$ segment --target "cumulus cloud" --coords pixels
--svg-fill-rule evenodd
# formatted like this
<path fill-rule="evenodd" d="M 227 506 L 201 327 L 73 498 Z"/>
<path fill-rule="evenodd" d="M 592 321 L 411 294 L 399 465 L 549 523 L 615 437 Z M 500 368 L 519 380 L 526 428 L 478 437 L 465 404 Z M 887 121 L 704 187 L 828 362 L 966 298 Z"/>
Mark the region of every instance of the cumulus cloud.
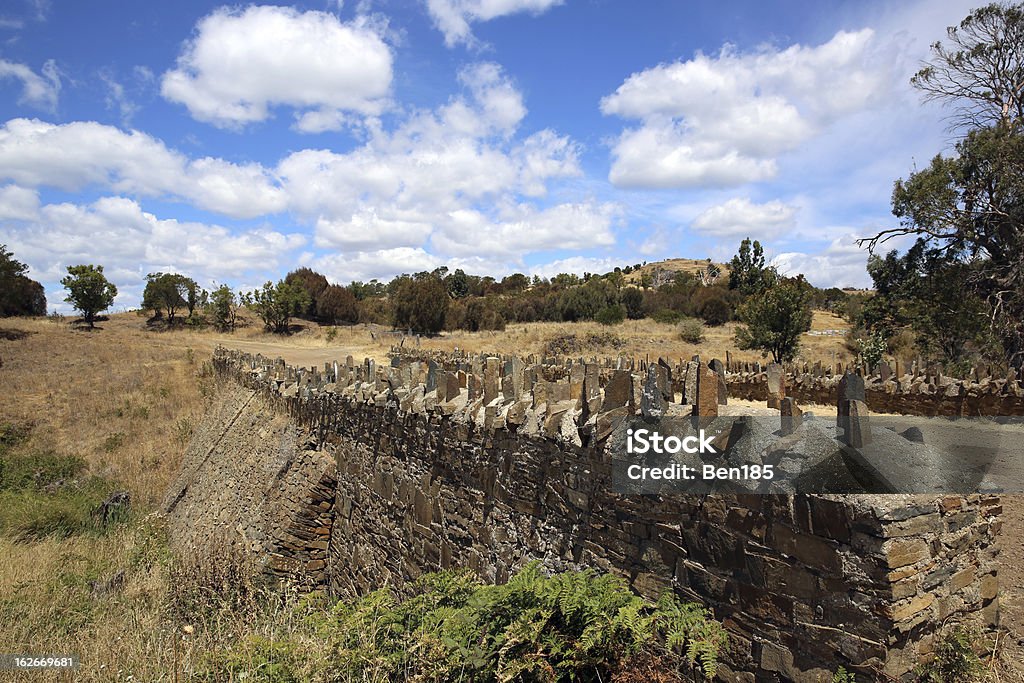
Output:
<path fill-rule="evenodd" d="M 556 200 L 547 197 L 551 183 L 581 175 L 578 144 L 548 129 L 525 134 L 519 132 L 526 110 L 521 93 L 497 64 L 481 63 L 465 67 L 458 76 L 463 90 L 435 109 L 413 111 L 389 130 L 378 124 L 366 127 L 366 142 L 341 153 L 327 149 L 304 149 L 286 155 L 275 164 L 237 163 L 214 157 L 191 158 L 146 134 L 91 122 L 56 124 L 17 118 L 0 127 L 0 182 L 11 181 L 23 188 L 55 187 L 67 191 L 98 190 L 140 198 L 171 199 L 238 219 L 285 213 L 310 229 L 316 250 L 339 250 L 345 255 L 321 256 L 341 281 L 436 266 L 446 262 L 498 273 L 521 267 L 525 255 L 562 249 L 584 249 L 612 245 L 621 210 L 617 205 L 560 191 Z"/>
<path fill-rule="evenodd" d="M 616 267 L 620 267 L 626 263 L 625 259 L 587 257 L 583 256 L 574 256 L 531 267 L 529 271 L 530 275 L 535 275 L 546 278 L 550 278 L 561 273 L 567 273 L 581 275 L 586 272 L 602 274 L 611 271 Z"/>
<path fill-rule="evenodd" d="M 701 212 L 691 223 L 691 227 L 699 232 L 719 237 L 750 237 L 759 239 L 774 238 L 794 226 L 794 219 L 797 209 L 778 200 L 774 200 L 761 204 L 754 203 L 748 198 L 732 198 L 722 204 L 716 205 Z"/>
<path fill-rule="evenodd" d="M 300 12 L 292 8 L 271 6 L 217 9 L 197 24 L 195 37 L 186 43 L 175 68 L 163 74 L 161 92 L 166 99 L 186 105 L 193 118 L 222 127 L 235 128 L 267 119 L 274 105 L 290 106 L 300 112 L 295 126 L 306 133 L 341 128 L 344 111 L 369 116 L 379 114 L 385 105 L 392 80 L 392 53 L 373 25 L 360 19 L 344 24 L 332 13 L 316 11 Z"/>
<path fill-rule="evenodd" d="M 562 4 L 563 0 L 426 0 L 426 7 L 435 25 L 444 34 L 446 46 L 451 47 L 461 43 L 474 46 L 477 42 L 471 31 L 471 24 L 494 19 L 500 17 L 523 12 L 527 12 L 538 15 L 555 6 Z"/>
<path fill-rule="evenodd" d="M 511 207 L 496 218 L 491 218 L 481 211 L 474 209 L 461 209 L 450 213 L 445 224 L 432 239 L 432 244 L 441 252 L 455 255 L 512 256 L 530 252 L 560 249 L 585 249 L 614 244 L 614 236 L 611 230 L 611 223 L 618 210 L 614 204 L 559 204 L 541 211 L 525 204 Z"/>
<path fill-rule="evenodd" d="M 816 46 L 794 45 L 782 50 L 766 46 L 753 53 L 741 53 L 728 44 L 714 57 L 699 53 L 690 60 L 663 64 L 631 75 L 614 93 L 601 100 L 602 113 L 640 121 L 640 126 L 624 130 L 612 146 L 613 162 L 608 179 L 617 185 L 631 187 L 730 186 L 773 178 L 777 171 L 776 157 L 795 148 L 833 122 L 877 103 L 893 81 L 891 70 L 877 53 L 871 28 L 853 32 L 841 31 L 826 43 Z"/>
<path fill-rule="evenodd" d="M 327 150 L 301 150 L 281 160 L 276 171 L 290 197 L 293 210 L 315 221 L 317 246 L 353 250 L 431 247 L 435 252 L 451 257 L 520 258 L 523 254 L 555 248 L 609 244 L 613 239 L 610 228 L 616 208 L 590 201 L 560 204 L 541 208 L 522 199 L 545 196 L 550 180 L 579 175 L 578 148 L 571 140 L 545 129 L 518 141 L 513 135 L 526 111 L 520 93 L 495 64 L 474 64 L 461 72 L 460 79 L 466 91 L 433 111 L 417 111 L 392 132 L 377 130 L 366 144 L 343 154 Z"/>
<path fill-rule="evenodd" d="M 67 266 L 82 263 L 101 263 L 109 276 L 123 291 L 117 302 L 118 306 L 137 306 L 142 280 L 147 272 L 166 270 L 186 273 L 204 284 L 234 280 L 248 273 L 266 273 L 292 261 L 294 251 L 307 243 L 306 237 L 298 234 L 287 234 L 268 228 L 233 230 L 223 226 L 161 218 L 143 210 L 137 202 L 126 197 L 108 196 L 87 204 L 62 203 L 44 205 L 10 232 L 10 248 L 22 260 L 32 264 L 34 274 L 58 292 L 57 284 Z M 52 305 L 61 299 L 47 292 Z M 5 188 L 0 197 L 1 206 L 9 189 Z"/>
<path fill-rule="evenodd" d="M 344 254 L 331 254 L 313 259 L 312 265 L 330 279 L 337 282 L 349 282 L 354 280 L 367 281 L 373 279 L 389 279 L 398 273 L 413 273 L 432 270 L 443 264 L 443 260 L 421 248 L 403 247 L 373 250 Z"/>
<path fill-rule="evenodd" d="M 0 187 L 0 220 L 31 220 L 37 216 L 39 205 L 39 197 L 36 191 L 10 184 Z"/>
<path fill-rule="evenodd" d="M 37 120 L 13 119 L 0 127 L 0 176 L 26 186 L 51 186 L 72 192 L 93 186 L 152 197 L 170 196 L 193 202 L 201 208 L 240 218 L 251 217 L 278 212 L 286 209 L 286 197 L 266 170 L 257 164 L 240 165 L 209 157 L 192 160 L 168 148 L 160 141 L 140 131 L 124 132 L 117 128 L 93 122 L 76 122 L 58 125 Z"/>
<path fill-rule="evenodd" d="M 46 61 L 41 70 L 41 74 L 37 74 L 27 65 L 0 59 L 0 81 L 11 79 L 20 80 L 22 85 L 22 90 L 18 99 L 18 103 L 53 112 L 56 108 L 61 87 L 61 78 L 54 60 Z"/>
<path fill-rule="evenodd" d="M 819 287 L 852 287 L 865 288 L 871 286 L 871 281 L 866 269 L 868 251 L 856 245 L 857 234 L 848 233 L 834 239 L 826 248 L 814 253 L 796 252 L 781 252 L 771 259 L 771 264 L 778 268 L 784 275 L 804 274 L 808 281 Z"/>

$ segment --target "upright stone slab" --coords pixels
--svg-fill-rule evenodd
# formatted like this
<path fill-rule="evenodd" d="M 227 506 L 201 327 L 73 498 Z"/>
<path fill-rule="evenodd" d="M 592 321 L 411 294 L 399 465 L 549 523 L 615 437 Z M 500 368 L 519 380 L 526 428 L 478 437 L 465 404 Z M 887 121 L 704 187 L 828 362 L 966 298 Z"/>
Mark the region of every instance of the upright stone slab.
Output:
<path fill-rule="evenodd" d="M 498 397 L 498 376 L 500 359 L 493 357 L 488 357 L 485 362 L 483 372 L 484 376 L 483 387 L 483 400 L 485 406 Z"/>
<path fill-rule="evenodd" d="M 877 374 L 882 382 L 888 381 L 892 375 L 892 370 L 886 362 L 882 361 L 876 366 Z"/>
<path fill-rule="evenodd" d="M 866 402 L 864 380 L 862 376 L 848 372 L 841 377 L 837 387 L 837 427 L 841 429 L 848 429 L 849 401 L 853 400 Z"/>
<path fill-rule="evenodd" d="M 779 409 L 780 405 L 781 399 L 785 397 L 785 371 L 782 365 L 778 363 L 773 362 L 768 364 L 766 371 L 768 391 L 768 396 L 767 403 L 769 408 Z"/>
<path fill-rule="evenodd" d="M 632 377 L 630 371 L 626 370 L 615 370 L 605 388 L 604 399 L 600 409 L 602 413 L 618 408 L 631 405 L 633 392 L 632 383 Z"/>
<path fill-rule="evenodd" d="M 658 365 L 649 365 L 646 380 L 643 387 L 640 403 L 641 413 L 644 420 L 654 423 L 664 416 L 667 406 L 667 402 L 664 397 L 659 379 L 659 369 L 663 372 L 664 368 Z"/>
<path fill-rule="evenodd" d="M 792 434 L 799 429 L 802 424 L 802 411 L 797 404 L 795 399 L 791 397 L 784 397 L 780 402 L 781 424 L 781 433 L 783 436 Z"/>
<path fill-rule="evenodd" d="M 600 408 L 601 399 L 600 386 L 600 365 L 590 363 L 585 366 L 583 386 L 583 392 L 581 398 L 581 412 L 580 423 L 582 424 L 589 420 L 590 416 L 597 413 Z"/>
<path fill-rule="evenodd" d="M 510 379 L 512 390 L 512 396 L 516 401 L 522 397 L 524 389 L 524 367 L 523 363 L 519 358 L 514 356 L 510 362 Z"/>
<path fill-rule="evenodd" d="M 687 365 L 684 379 L 681 403 L 684 405 L 691 405 L 696 404 L 697 396 L 697 384 L 699 361 L 689 361 Z"/>
<path fill-rule="evenodd" d="M 727 405 L 728 401 L 728 393 L 725 379 L 726 367 L 719 359 L 714 359 L 709 362 L 709 366 L 718 376 L 718 405 Z"/>
<path fill-rule="evenodd" d="M 696 401 L 693 414 L 702 417 L 716 417 L 718 413 L 718 375 L 706 365 L 699 363 L 697 373 L 697 382 Z"/>
<path fill-rule="evenodd" d="M 458 374 L 449 372 L 450 373 L 446 373 L 446 381 L 447 383 L 446 398 L 448 402 L 459 396 L 461 388 Z"/>
<path fill-rule="evenodd" d="M 846 400 L 847 422 L 848 426 L 845 432 L 845 441 L 850 447 L 859 448 L 871 443 L 871 435 L 868 417 L 868 410 L 865 402 L 857 400 Z"/>
<path fill-rule="evenodd" d="M 667 402 L 671 402 L 674 397 L 671 382 L 671 372 L 667 365 L 663 364 L 659 358 L 659 363 L 650 366 L 650 369 L 654 371 L 657 386 L 663 399 Z"/>
<path fill-rule="evenodd" d="M 438 365 L 435 361 L 431 360 L 428 364 L 426 383 L 426 392 L 434 391 L 437 387 L 437 377 L 439 370 Z"/>
<path fill-rule="evenodd" d="M 576 362 L 569 368 L 570 395 L 570 399 L 577 400 L 582 396 L 585 369 L 582 363 Z"/>

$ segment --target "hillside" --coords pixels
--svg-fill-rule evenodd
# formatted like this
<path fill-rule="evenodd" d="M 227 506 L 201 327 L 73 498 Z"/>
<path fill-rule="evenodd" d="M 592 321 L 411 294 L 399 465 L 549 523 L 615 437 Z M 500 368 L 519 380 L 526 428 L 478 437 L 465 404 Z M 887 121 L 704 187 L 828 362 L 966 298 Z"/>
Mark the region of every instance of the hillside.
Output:
<path fill-rule="evenodd" d="M 696 275 L 702 270 L 706 269 L 709 263 L 708 259 L 673 258 L 647 263 L 638 270 L 634 270 L 625 276 L 625 282 L 639 285 L 644 275 L 649 275 L 655 282 L 672 280 L 676 274 L 681 272 Z M 721 277 L 727 278 L 729 273 L 728 265 L 723 263 L 715 263 L 721 270 Z"/>

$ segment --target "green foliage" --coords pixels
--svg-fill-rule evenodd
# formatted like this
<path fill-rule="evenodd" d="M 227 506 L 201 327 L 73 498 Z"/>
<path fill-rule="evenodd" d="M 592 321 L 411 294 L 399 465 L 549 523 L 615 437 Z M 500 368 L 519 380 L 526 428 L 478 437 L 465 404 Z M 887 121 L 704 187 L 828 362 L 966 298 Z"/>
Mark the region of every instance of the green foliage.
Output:
<path fill-rule="evenodd" d="M 0 317 L 20 315 L 46 315 L 46 300 L 44 291 L 41 284 L 27 277 L 28 266 L 14 259 L 13 253 L 7 251 L 6 245 L 0 245 Z"/>
<path fill-rule="evenodd" d="M 704 341 L 704 335 L 705 331 L 703 323 L 700 320 L 689 318 L 682 321 L 680 325 L 680 337 L 689 344 L 698 344 Z"/>
<path fill-rule="evenodd" d="M 233 331 L 237 323 L 238 305 L 238 300 L 233 290 L 226 284 L 222 284 L 210 293 L 207 309 L 215 327 L 221 331 Z"/>
<path fill-rule="evenodd" d="M 325 276 L 307 267 L 302 267 L 288 273 L 283 282 L 306 293 L 300 309 L 294 315 L 312 320 L 316 318 L 319 298 L 329 286 L 328 281 Z"/>
<path fill-rule="evenodd" d="M 353 602 L 340 602 L 326 609 L 316 607 L 314 599 L 303 604 L 306 632 L 274 640 L 248 639 L 209 658 L 207 680 L 226 680 L 232 673 L 253 672 L 257 681 L 332 680 L 399 681 L 607 681 L 629 656 L 649 650 L 674 659 L 679 667 L 694 667 L 710 678 L 715 675 L 717 654 L 726 643 L 725 631 L 701 607 L 681 603 L 669 593 L 654 604 L 632 593 L 622 578 L 585 571 L 545 575 L 538 563 L 531 563 L 503 585 L 483 585 L 466 572 L 427 574 L 418 581 L 414 595 L 399 602 L 384 588 Z M 306 657 L 304 649 L 315 646 L 327 651 L 327 657 Z"/>
<path fill-rule="evenodd" d="M 938 641 L 932 661 L 919 667 L 916 672 L 919 681 L 923 683 L 969 683 L 981 680 L 984 673 L 984 667 L 973 646 L 979 640 L 979 635 L 960 627 L 955 627 L 946 631 Z"/>
<path fill-rule="evenodd" d="M 316 303 L 316 313 L 317 319 L 324 323 L 335 325 L 339 323 L 354 323 L 359 321 L 358 303 L 355 296 L 349 289 L 336 285 L 329 285 L 320 293 Z"/>
<path fill-rule="evenodd" d="M 656 311 L 651 317 L 655 322 L 663 324 L 674 324 L 680 321 L 683 316 L 675 310 L 664 308 Z"/>
<path fill-rule="evenodd" d="M 595 321 L 603 325 L 612 326 L 620 324 L 626 319 L 626 310 L 624 306 L 620 305 L 613 306 L 608 306 L 600 310 L 594 317 Z"/>
<path fill-rule="evenodd" d="M 738 317 L 745 324 L 737 330 L 736 341 L 740 349 L 756 349 L 771 355 L 775 362 L 789 361 L 795 358 L 801 335 L 810 329 L 812 318 L 808 290 L 799 279 L 787 279 L 765 290 L 742 305 L 738 312 Z"/>
<path fill-rule="evenodd" d="M 977 357 L 994 345 L 989 329 L 989 318 L 985 302 L 965 284 L 971 282 L 976 273 L 976 265 L 949 261 L 944 249 L 933 248 L 924 240 L 919 240 L 903 256 L 892 250 L 884 259 L 874 254 L 868 260 L 868 271 L 874 281 L 876 295 L 864 301 L 858 321 L 860 327 L 870 333 L 888 338 L 906 329 L 913 330 L 921 353 L 928 357 L 954 362 Z"/>
<path fill-rule="evenodd" d="M 389 285 L 392 324 L 396 327 L 409 329 L 418 334 L 433 335 L 439 333 L 443 328 L 449 303 L 448 288 L 439 274 L 422 272 L 412 276 L 404 275 L 392 281 Z"/>
<path fill-rule="evenodd" d="M 708 325 L 717 326 L 724 324 L 732 319 L 733 312 L 732 307 L 724 296 L 714 296 L 708 298 L 701 303 L 699 311 L 699 315 Z"/>
<path fill-rule="evenodd" d="M 29 430 L 4 423 L 0 428 L 0 532 L 21 540 L 52 536 L 64 536 L 96 530 L 97 526 L 92 511 L 115 487 L 100 478 L 86 476 L 86 462 L 80 457 L 26 449 L 24 445 Z"/>
<path fill-rule="evenodd" d="M 269 281 L 264 284 L 262 289 L 241 295 L 243 304 L 255 312 L 264 322 L 266 329 L 276 333 L 284 334 L 289 332 L 291 318 L 307 308 L 309 301 L 309 296 L 306 290 L 298 286 L 281 281 L 274 285 Z"/>
<path fill-rule="evenodd" d="M 160 316 L 162 311 L 166 311 L 168 325 L 173 324 L 177 313 L 183 308 L 187 309 L 191 315 L 197 303 L 199 295 L 199 288 L 195 281 L 181 274 L 157 272 L 147 275 L 147 283 L 143 295 L 143 308 L 153 310 L 155 315 Z"/>
<path fill-rule="evenodd" d="M 871 369 L 881 362 L 883 356 L 887 350 L 887 339 L 880 333 L 876 332 L 859 341 L 859 355 L 868 368 Z"/>
<path fill-rule="evenodd" d="M 117 289 L 115 285 L 109 282 L 103 274 L 103 266 L 85 265 L 67 266 L 68 275 L 61 280 L 61 284 L 69 291 L 65 301 L 72 304 L 80 313 L 92 329 L 97 314 L 107 309 L 112 305 L 117 294 Z"/>
<path fill-rule="evenodd" d="M 626 287 L 620 293 L 620 302 L 625 307 L 627 319 L 636 320 L 644 318 L 644 309 L 643 305 L 644 301 L 643 292 L 635 287 Z"/>
<path fill-rule="evenodd" d="M 767 284 L 766 275 L 768 270 L 765 266 L 765 260 L 762 247 L 759 241 L 755 240 L 751 242 L 750 238 L 744 238 L 741 242 L 738 252 L 730 261 L 729 288 L 740 291 L 744 296 L 751 296 L 757 294 L 763 290 Z"/>
<path fill-rule="evenodd" d="M 844 667 L 840 666 L 838 670 L 832 675 L 832 683 L 857 683 L 855 675 L 852 673 L 847 671 Z"/>

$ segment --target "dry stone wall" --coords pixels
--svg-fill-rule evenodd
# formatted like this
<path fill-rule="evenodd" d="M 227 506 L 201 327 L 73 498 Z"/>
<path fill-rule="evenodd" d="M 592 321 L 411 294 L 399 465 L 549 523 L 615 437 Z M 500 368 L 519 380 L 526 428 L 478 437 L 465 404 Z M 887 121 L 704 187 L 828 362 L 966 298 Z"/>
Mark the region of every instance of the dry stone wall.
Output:
<path fill-rule="evenodd" d="M 702 362 L 679 377 L 667 363 L 643 363 L 635 369 L 594 364 L 534 364 L 511 358 L 469 356 L 426 360 L 397 357 L 386 368 L 352 360 L 303 370 L 276 361 L 218 349 L 213 363 L 226 384 L 237 383 L 302 429 L 335 464 L 324 579 L 337 595 L 352 595 L 389 584 L 399 590 L 422 572 L 467 565 L 489 580 L 502 581 L 524 563 L 537 558 L 551 568 L 592 567 L 626 576 L 638 592 L 653 596 L 667 589 L 710 606 L 731 634 L 721 677 L 725 680 L 825 681 L 840 664 L 868 675 L 908 678 L 921 657 L 926 657 L 939 624 L 965 618 L 992 627 L 998 620 L 995 537 L 1001 512 L 998 496 L 628 496 L 613 494 L 607 440 L 612 425 L 634 413 L 658 409 L 686 392 L 686 374 L 699 378 L 692 399 L 707 410 L 717 405 L 719 374 Z M 305 476 L 304 491 L 318 487 L 321 504 L 331 479 Z M 273 551 L 287 559 L 290 547 L 277 541 Z M 308 509 L 309 495 L 294 499 L 299 510 Z M 296 562 L 310 562 L 300 543 Z M 700 387 L 716 401 L 699 401 Z"/>

